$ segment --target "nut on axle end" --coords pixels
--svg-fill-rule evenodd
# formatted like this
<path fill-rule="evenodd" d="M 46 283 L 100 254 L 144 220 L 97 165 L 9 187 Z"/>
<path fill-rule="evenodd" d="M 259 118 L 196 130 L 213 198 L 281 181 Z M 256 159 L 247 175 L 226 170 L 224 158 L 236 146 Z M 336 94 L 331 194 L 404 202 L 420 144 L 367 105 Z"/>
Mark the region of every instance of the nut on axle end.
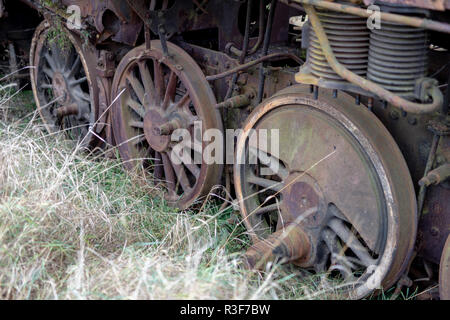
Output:
<path fill-rule="evenodd" d="M 312 250 L 308 235 L 306 233 L 299 225 L 290 225 L 285 228 L 274 233 L 267 238 L 259 241 L 249 248 L 245 254 L 246 266 L 250 269 L 264 270 L 268 262 L 275 262 L 288 263 L 286 262 L 300 263 L 308 258 Z"/>
<path fill-rule="evenodd" d="M 73 115 L 78 115 L 79 111 L 78 105 L 74 103 L 75 104 L 70 104 L 65 106 L 59 107 L 56 111 L 57 117 L 61 119 L 62 118 L 66 116 Z"/>

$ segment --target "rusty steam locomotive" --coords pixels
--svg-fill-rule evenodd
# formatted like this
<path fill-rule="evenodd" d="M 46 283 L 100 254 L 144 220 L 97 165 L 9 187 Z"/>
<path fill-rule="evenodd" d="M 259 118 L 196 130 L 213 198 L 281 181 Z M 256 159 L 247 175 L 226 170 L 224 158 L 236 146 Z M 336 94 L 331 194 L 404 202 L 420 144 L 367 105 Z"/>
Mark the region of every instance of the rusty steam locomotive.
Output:
<path fill-rule="evenodd" d="M 181 209 L 191 207 L 208 194 L 213 186 L 223 184 L 235 196 L 234 207 L 238 209 L 253 243 L 245 255 L 247 266 L 263 270 L 267 262 L 276 260 L 328 275 L 342 282 L 342 292 L 350 298 L 364 298 L 376 290 L 415 284 L 428 288 L 440 287 L 429 295 L 450 300 L 450 102 L 450 0 L 133 0 L 1 0 L 0 5 L 0 46 L 9 56 L 3 64 L 20 78 L 27 76 L 21 66 L 29 66 L 31 85 L 38 110 L 49 132 L 63 129 L 88 149 L 117 147 L 125 167 L 130 170 L 139 168 L 164 185 L 168 203 Z M 171 151 L 174 145 L 171 133 L 181 128 L 193 132 L 194 122 L 201 122 L 201 131 L 240 129 L 232 157 L 234 162 L 192 164 L 184 158 L 174 161 Z M 251 132 L 278 129 L 279 151 L 276 155 L 250 141 Z M 189 158 L 204 151 L 204 143 L 184 153 Z M 258 160 L 251 164 L 238 160 L 254 153 Z"/>

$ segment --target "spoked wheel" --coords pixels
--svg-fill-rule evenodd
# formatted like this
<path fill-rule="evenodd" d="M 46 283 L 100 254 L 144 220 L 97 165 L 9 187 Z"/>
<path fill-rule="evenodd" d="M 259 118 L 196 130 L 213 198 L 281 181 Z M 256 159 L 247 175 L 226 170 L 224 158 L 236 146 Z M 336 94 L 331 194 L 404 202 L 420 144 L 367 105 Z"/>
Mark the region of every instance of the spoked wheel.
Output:
<path fill-rule="evenodd" d="M 285 90 L 262 104 L 249 117 L 244 127 L 244 133 L 238 141 L 234 181 L 242 216 L 254 243 L 245 256 L 250 267 L 263 269 L 269 261 L 290 262 L 317 273 L 338 292 L 351 298 L 361 298 L 381 287 L 388 288 L 396 281 L 408 262 L 415 238 L 417 223 L 415 194 L 407 166 L 395 142 L 376 117 L 363 107 L 354 105 L 354 99 L 342 93 L 336 99 L 322 89 L 318 100 L 314 100 L 306 87 L 296 86 Z M 266 143 L 261 137 L 268 136 Z"/>
<path fill-rule="evenodd" d="M 119 65 L 113 83 L 113 100 L 117 98 L 112 114 L 114 133 L 125 168 L 132 170 L 137 168 L 151 174 L 155 180 L 161 182 L 167 190 L 166 198 L 170 205 L 183 209 L 189 207 L 198 198 L 207 194 L 219 180 L 222 172 L 222 165 L 217 163 L 208 164 L 203 155 L 205 144 L 201 139 L 202 133 L 209 129 L 223 130 L 220 115 L 215 108 L 216 102 L 214 95 L 201 70 L 190 56 L 174 44 L 168 43 L 169 56 L 165 57 L 159 41 L 152 41 L 150 50 L 146 50 L 145 46 L 135 48 L 127 54 Z M 178 139 L 183 139 L 182 152 L 175 151 L 174 146 L 180 146 Z"/>
<path fill-rule="evenodd" d="M 77 140 L 84 146 L 93 146 L 98 140 L 91 130 L 94 126 L 97 114 L 97 83 L 91 79 L 94 68 L 90 64 L 96 61 L 92 53 L 82 48 L 82 43 L 80 38 L 68 32 L 66 34 L 71 43 L 66 45 L 57 44 L 55 40 L 49 37 L 50 25 L 45 20 L 36 30 L 32 43 L 30 54 L 31 65 L 35 67 L 31 69 L 31 83 L 36 104 L 44 124 L 49 132 L 64 130 L 72 140 Z"/>

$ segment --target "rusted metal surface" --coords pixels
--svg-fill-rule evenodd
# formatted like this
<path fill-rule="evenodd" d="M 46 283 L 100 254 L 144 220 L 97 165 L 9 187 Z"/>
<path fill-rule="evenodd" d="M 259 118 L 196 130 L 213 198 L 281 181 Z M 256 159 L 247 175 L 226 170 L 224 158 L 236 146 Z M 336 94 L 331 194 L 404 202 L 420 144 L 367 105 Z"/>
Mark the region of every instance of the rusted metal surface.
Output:
<path fill-rule="evenodd" d="M 426 53 L 437 53 L 423 44 L 425 30 L 431 30 L 432 43 L 446 47 L 450 29 L 444 8 L 449 8 L 450 0 L 386 0 L 381 13 L 382 24 L 387 30 L 374 30 L 370 44 L 365 21 L 370 14 L 360 1 L 339 2 L 314 0 L 279 0 L 274 12 L 273 32 L 265 31 L 270 8 L 261 1 L 253 1 L 253 13 L 246 11 L 250 4 L 245 1 L 199 0 L 174 1 L 156 0 L 62 0 L 43 7 L 41 0 L 21 0 L 42 13 L 47 20 L 68 18 L 66 7 L 75 4 L 81 8 L 82 28 L 70 34 L 86 72 L 90 103 L 94 111 L 90 116 L 94 132 L 100 139 L 88 137 L 90 146 L 119 145 L 120 154 L 129 169 L 142 165 L 156 182 L 166 186 L 170 204 L 184 209 L 208 193 L 213 185 L 220 182 L 222 166 L 173 164 L 168 154 L 172 147 L 169 136 L 175 129 L 190 127 L 197 118 L 203 121 L 203 130 L 210 128 L 282 128 L 282 164 L 285 170 L 278 175 L 262 176 L 257 171 L 235 171 L 236 193 L 242 199 L 252 190 L 268 189 L 252 203 L 246 200 L 241 205 L 244 221 L 256 244 L 247 253 L 249 265 L 263 269 L 267 262 L 289 262 L 321 272 L 338 272 L 346 282 L 357 280 L 357 287 L 348 289 L 350 298 L 361 297 L 371 292 L 368 282 L 390 286 L 399 278 L 409 262 L 411 249 L 416 240 L 419 259 L 439 263 L 449 225 L 447 168 L 450 157 L 449 140 L 438 126 L 432 132 L 425 130 L 433 111 L 441 111 L 442 97 L 435 81 L 444 89 L 447 77 L 439 69 L 448 57 L 430 60 L 431 66 L 426 66 Z M 52 115 L 55 120 L 77 117 L 82 108 L 73 101 L 74 92 L 61 69 L 44 82 L 37 81 L 36 73 L 31 73 L 35 92 L 42 84 L 61 98 Z M 308 39 L 309 22 L 302 26 L 302 35 L 292 33 L 288 23 L 290 16 L 303 14 L 312 5 L 316 6 L 320 21 L 311 13 L 313 25 Z M 415 190 L 411 185 L 410 173 L 417 188 L 419 180 L 430 188 L 423 195 L 423 208 L 419 236 L 415 236 L 417 225 Z M 296 86 L 269 99 L 280 90 L 293 85 L 299 64 L 303 64 L 299 47 L 292 39 L 304 39 L 303 49 L 308 49 L 308 60 L 296 78 L 299 82 L 313 85 L 310 92 L 308 87 Z M 309 170 L 303 161 L 318 162 L 330 146 L 346 151 L 340 159 L 322 162 Z M 10 38 L 27 38 L 22 29 L 6 31 L 5 16 L 0 27 L 0 45 L 12 43 Z M 442 136 L 425 176 L 433 134 Z M 416 16 L 417 8 L 439 10 L 430 13 L 431 20 Z M 389 3 L 407 5 L 399 12 L 389 9 Z M 374 115 L 378 117 L 397 140 L 395 144 Z M 175 109 L 174 105 L 183 105 L 187 93 L 190 108 Z M 32 58 L 35 65 L 37 45 L 38 41 L 33 41 Z M 426 68 L 435 79 L 422 79 Z M 399 145 L 409 167 L 409 172 L 396 146 Z M 367 271 L 372 264 L 378 266 L 374 275 Z M 24 47 L 14 42 L 19 57 Z M 268 36 L 264 49 L 267 53 L 261 52 L 265 32 Z M 144 64 L 149 68 L 149 75 L 140 69 Z M 362 271 L 363 276 L 358 278 L 351 271 Z M 252 113 L 260 98 L 264 102 Z M 353 92 L 354 97 L 347 96 L 343 91 Z M 413 98 L 425 103 L 412 103 Z M 114 100 L 113 115 L 109 111 Z M 261 88 L 261 73 L 265 79 Z M 259 218 L 251 213 L 255 208 Z"/>
<path fill-rule="evenodd" d="M 71 5 L 77 5 L 81 10 L 81 18 L 90 20 L 98 32 L 97 39 L 102 42 L 110 38 L 114 41 L 130 45 L 135 45 L 143 24 L 141 20 L 134 12 L 124 0 L 106 0 L 102 1 L 82 0 L 62 0 L 61 3 L 64 7 L 68 7 Z"/>
<path fill-rule="evenodd" d="M 248 106 L 251 102 L 251 99 L 255 97 L 255 93 L 254 91 L 247 94 L 238 95 L 230 98 L 221 103 L 217 104 L 215 108 L 239 108 Z"/>
<path fill-rule="evenodd" d="M 349 246 L 361 265 L 376 265 L 378 272 L 370 279 L 382 282 L 387 288 L 397 280 L 409 261 L 413 246 L 417 225 L 416 201 L 408 169 L 398 148 L 381 123 L 366 110 L 355 106 L 353 99 L 341 93 L 334 99 L 330 91 L 322 92 L 318 101 L 314 99 L 306 86 L 295 86 L 266 101 L 251 114 L 244 126 L 244 133 L 239 139 L 236 151 L 236 161 L 242 160 L 246 153 L 245 143 L 250 129 L 279 129 L 280 142 L 279 159 L 281 170 L 272 177 L 260 177 L 245 165 L 236 164 L 234 176 L 236 192 L 243 219 L 255 244 L 274 230 L 281 231 L 283 222 L 301 219 L 301 225 L 310 238 L 312 256 L 318 258 L 307 261 L 302 266 L 314 266 L 318 270 L 325 271 L 329 268 L 340 271 L 346 281 L 357 281 L 357 287 L 346 291 L 350 297 L 362 297 L 372 291 L 366 286 L 370 271 L 358 279 L 353 278 L 352 267 L 344 266 L 336 260 L 334 265 L 328 266 L 319 259 L 327 259 L 319 253 L 325 248 L 339 256 L 337 237 Z M 364 161 L 355 152 L 355 144 L 345 144 L 355 138 L 363 145 Z M 330 118 L 315 117 L 314 109 L 328 114 Z M 267 203 L 261 199 L 277 198 L 280 194 L 284 196 L 274 203 Z M 346 129 L 342 132 L 329 122 L 338 122 Z M 261 217 L 271 212 L 275 214 L 274 222 L 270 219 Z M 312 216 L 307 220 L 301 212 L 302 207 Z M 378 176 L 378 181 L 368 182 Z M 348 137 L 345 130 L 352 133 Z M 351 192 L 356 187 L 359 192 Z M 258 191 L 262 198 L 258 200 Z M 361 164 L 367 169 L 359 168 Z"/>
<path fill-rule="evenodd" d="M 245 64 L 240 65 L 232 69 L 230 69 L 225 72 L 215 75 L 208 76 L 205 78 L 209 81 L 213 81 L 224 78 L 226 77 L 247 69 L 253 66 L 258 65 L 263 62 L 272 60 L 284 58 L 288 58 L 293 60 L 300 64 L 304 62 L 300 58 L 293 54 L 289 53 L 279 53 L 275 53 L 264 56 L 251 61 Z"/>
<path fill-rule="evenodd" d="M 92 48 L 82 44 L 82 39 L 67 31 L 67 35 L 72 46 L 63 54 L 62 49 L 49 43 L 47 36 L 50 26 L 49 22 L 43 22 L 37 29 L 33 38 L 30 56 L 31 63 L 35 68 L 30 69 L 31 83 L 37 107 L 47 129 L 51 132 L 64 128 L 75 139 L 80 141 L 83 146 L 93 147 L 98 143 L 97 135 L 93 134 L 96 130 L 95 123 L 98 116 L 98 99 L 99 95 L 97 83 L 94 79 L 95 75 L 95 57 Z"/>
<path fill-rule="evenodd" d="M 367 69 L 369 50 L 369 31 L 366 25 L 366 19 L 348 14 L 343 14 L 326 11 L 316 11 L 327 33 L 329 41 L 337 60 L 354 73 L 364 77 L 366 75 Z M 309 47 L 308 52 L 309 68 L 311 68 L 311 73 L 317 77 L 327 80 L 340 81 L 344 80 L 329 66 L 322 50 L 321 45 L 314 31 L 315 30 L 311 30 Z"/>
<path fill-rule="evenodd" d="M 183 158 L 180 165 L 172 157 L 170 136 L 164 135 L 176 128 L 186 128 L 193 134 L 194 120 L 202 121 L 202 131 L 212 128 L 222 129 L 222 123 L 218 111 L 214 108 L 216 100 L 202 72 L 193 59 L 180 48 L 168 42 L 169 56 L 164 56 L 160 41 L 152 41 L 150 50 L 146 50 L 145 45 L 135 48 L 124 57 L 119 65 L 113 83 L 112 100 L 118 98 L 113 110 L 113 119 L 114 135 L 125 166 L 132 171 L 136 166 L 143 167 L 152 172 L 157 181 L 166 181 L 165 185 L 168 190 L 167 199 L 171 205 L 184 209 L 188 207 L 199 198 L 207 194 L 218 181 L 222 173 L 222 165 L 218 163 L 209 165 L 204 160 L 201 152 L 201 164 L 196 164 L 192 158 L 187 162 Z M 195 147 L 198 143 L 205 144 L 205 142 L 195 140 L 192 145 L 193 151 L 198 152 Z M 150 159 L 150 164 L 145 160 L 138 159 Z"/>
<path fill-rule="evenodd" d="M 258 19 L 259 23 L 259 27 L 258 38 L 256 42 L 250 50 L 248 50 L 247 55 L 251 55 L 257 52 L 257 51 L 263 43 L 265 27 L 264 25 L 265 21 L 265 5 L 264 1 L 259 1 L 259 15 Z M 232 43 L 227 44 L 227 50 L 230 50 L 229 51 L 237 56 L 241 56 L 243 53 L 243 51 L 235 47 L 236 46 Z"/>
<path fill-rule="evenodd" d="M 427 19 L 416 18 L 404 15 L 392 14 L 393 13 L 380 12 L 380 17 L 382 21 L 385 21 L 407 25 L 414 27 L 427 29 L 445 33 L 450 33 L 450 24 Z M 285 3 L 296 3 L 306 5 L 311 5 L 334 11 L 356 15 L 361 17 L 368 18 L 372 15 L 372 12 L 349 4 L 336 3 L 322 0 L 279 0 Z"/>
<path fill-rule="evenodd" d="M 428 85 L 428 93 L 432 99 L 433 103 L 426 103 L 422 104 L 409 101 L 389 91 L 367 79 L 359 76 L 338 62 L 329 43 L 327 36 L 317 15 L 314 8 L 309 5 L 304 5 L 318 38 L 327 61 L 334 71 L 343 78 L 352 83 L 361 87 L 366 90 L 375 94 L 380 98 L 388 102 L 393 105 L 398 107 L 407 112 L 417 114 L 430 113 L 442 108 L 443 100 L 443 94 L 436 85 Z"/>
<path fill-rule="evenodd" d="M 428 9 L 444 11 L 446 9 L 450 9 L 450 0 L 431 0 L 433 1 L 427 0 L 383 0 L 384 3 L 388 3 L 392 4 L 408 6 L 420 8 L 424 8 Z M 364 0 L 364 4 L 368 6 L 375 3 L 376 0 Z"/>
<path fill-rule="evenodd" d="M 430 186 L 427 191 L 427 197 L 424 206 L 424 211 L 420 220 L 417 244 L 420 256 L 421 256 L 434 263 L 438 264 L 446 240 L 450 232 L 450 206 L 448 206 L 448 200 L 450 196 L 450 190 L 445 186 L 437 185 L 439 186 Z"/>
<path fill-rule="evenodd" d="M 450 300 L 450 236 L 449 236 L 444 247 L 440 263 L 439 287 L 440 297 L 441 300 Z"/>
<path fill-rule="evenodd" d="M 431 171 L 423 178 L 419 181 L 419 184 L 428 186 L 432 185 L 436 185 L 447 180 L 450 176 L 450 163 L 449 163 L 442 165 Z"/>
<path fill-rule="evenodd" d="M 253 269 L 266 270 L 267 264 L 268 262 L 276 263 L 280 262 L 287 263 L 294 263 L 298 260 L 300 264 L 310 253 L 311 247 L 307 233 L 303 231 L 301 227 L 297 225 L 292 225 L 285 228 L 274 233 L 265 239 L 257 242 L 248 249 L 245 255 L 247 267 Z"/>

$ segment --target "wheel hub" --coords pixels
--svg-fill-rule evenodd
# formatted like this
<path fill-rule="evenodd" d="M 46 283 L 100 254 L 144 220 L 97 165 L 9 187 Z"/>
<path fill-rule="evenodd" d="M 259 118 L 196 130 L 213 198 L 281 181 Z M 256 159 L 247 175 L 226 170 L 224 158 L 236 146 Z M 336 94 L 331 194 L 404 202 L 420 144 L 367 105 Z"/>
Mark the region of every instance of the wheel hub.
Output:
<path fill-rule="evenodd" d="M 55 73 L 52 80 L 52 85 L 54 93 L 56 97 L 61 97 L 60 101 L 64 103 L 69 102 L 70 96 L 70 95 L 66 93 L 68 92 L 67 85 L 66 81 L 62 73 L 58 72 L 55 72 Z"/>
<path fill-rule="evenodd" d="M 30 64 L 35 66 L 30 75 L 32 88 L 37 108 L 46 128 L 50 132 L 64 131 L 70 139 L 77 140 L 84 146 L 94 148 L 100 141 L 104 141 L 102 137 L 102 131 L 104 120 L 97 127 L 96 120 L 99 105 L 96 97 L 104 98 L 106 91 L 99 93 L 97 81 L 91 81 L 95 72 L 96 61 L 93 56 L 95 50 L 90 50 L 75 33 L 68 32 L 67 36 L 71 43 L 64 52 L 56 44 L 49 41 L 49 35 L 50 25 L 45 21 L 38 26 L 35 32 L 30 50 Z"/>
<path fill-rule="evenodd" d="M 314 227 L 320 225 L 324 219 L 326 214 L 326 202 L 322 191 L 316 180 L 306 173 L 302 172 L 295 172 L 290 174 L 286 180 L 286 186 L 281 193 L 282 197 L 281 212 L 284 221 L 294 222 L 295 221 L 304 225 Z M 278 228 L 281 226 L 278 223 Z"/>
<path fill-rule="evenodd" d="M 170 141 L 170 136 L 166 135 L 161 135 L 159 130 L 160 126 L 161 126 L 167 122 L 163 116 L 158 110 L 153 109 L 146 113 L 144 120 L 144 133 L 147 140 L 151 148 L 158 152 L 162 152 L 168 149 Z"/>

